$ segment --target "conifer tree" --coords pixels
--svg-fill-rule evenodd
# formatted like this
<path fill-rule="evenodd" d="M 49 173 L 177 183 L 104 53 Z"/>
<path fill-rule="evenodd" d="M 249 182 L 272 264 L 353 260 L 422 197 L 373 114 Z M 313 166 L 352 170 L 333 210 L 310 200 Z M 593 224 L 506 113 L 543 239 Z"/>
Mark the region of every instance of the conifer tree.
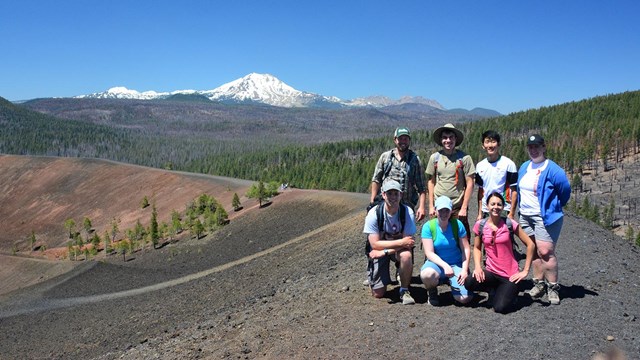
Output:
<path fill-rule="evenodd" d="M 581 205 L 579 214 L 584 217 L 588 219 L 591 213 L 591 207 L 588 196 L 585 196 Z"/>
<path fill-rule="evenodd" d="M 118 218 L 117 220 L 114 218 L 111 223 L 111 241 L 115 241 L 115 238 L 116 236 L 119 232 L 119 228 L 118 224 L 120 221 Z"/>
<path fill-rule="evenodd" d="M 263 201 L 267 198 L 265 187 L 263 182 L 261 181 L 260 181 L 256 184 L 252 185 L 246 194 L 248 198 L 253 198 L 258 200 L 259 202 L 259 207 L 263 207 L 262 206 Z"/>
<path fill-rule="evenodd" d="M 220 226 L 227 224 L 228 220 L 228 215 L 224 208 L 221 206 L 219 206 L 214 213 L 215 223 Z"/>
<path fill-rule="evenodd" d="M 180 214 L 180 213 L 175 210 L 173 210 L 171 214 L 171 232 L 173 235 L 181 233 L 183 230 Z"/>
<path fill-rule="evenodd" d="M 593 222 L 597 224 L 600 224 L 600 214 L 599 207 L 597 204 L 593 204 L 592 208 L 591 206 L 591 211 L 587 218 Z"/>
<path fill-rule="evenodd" d="M 582 177 L 577 173 L 572 177 L 571 187 L 576 194 L 582 191 Z"/>
<path fill-rule="evenodd" d="M 169 232 L 169 225 L 165 222 L 164 221 L 160 223 L 158 231 L 159 231 L 159 238 L 162 239 L 166 238 L 166 237 Z"/>
<path fill-rule="evenodd" d="M 628 241 L 633 242 L 634 238 L 634 230 L 632 226 L 630 225 L 628 225 L 628 226 L 625 233 L 625 237 Z"/>
<path fill-rule="evenodd" d="M 194 222 L 192 226 L 192 235 L 196 235 L 196 239 L 200 239 L 205 229 L 203 224 L 202 223 L 198 217 Z"/>
<path fill-rule="evenodd" d="M 111 252 L 110 239 L 108 232 L 105 230 L 103 238 L 104 244 L 104 250 L 105 254 L 109 254 Z"/>
<path fill-rule="evenodd" d="M 157 210 L 155 205 L 154 203 L 152 210 L 151 220 L 150 227 L 150 236 L 152 244 L 154 249 L 156 249 L 159 241 L 159 235 L 157 217 Z"/>
<path fill-rule="evenodd" d="M 141 208 L 143 208 L 143 209 L 149 206 L 149 201 L 146 195 L 145 195 L 141 201 Z"/>
<path fill-rule="evenodd" d="M 235 212 L 241 209 L 241 205 L 239 197 L 237 193 L 234 193 L 232 200 L 232 206 Z"/>
<path fill-rule="evenodd" d="M 73 260 L 75 261 L 77 255 L 75 250 L 75 246 L 74 246 L 72 241 L 68 241 L 67 243 L 67 247 L 68 251 L 69 260 Z M 73 259 L 72 258 L 73 256 Z"/>
<path fill-rule="evenodd" d="M 67 236 L 71 239 L 73 239 L 75 232 L 75 228 L 76 224 L 74 220 L 70 218 L 66 220 L 64 224 L 65 229 L 67 230 L 69 235 Z"/>
<path fill-rule="evenodd" d="M 91 232 L 92 227 L 92 223 L 90 219 L 88 217 L 84 217 L 83 222 L 83 230 L 85 231 L 85 235 L 88 242 L 90 232 Z"/>
<path fill-rule="evenodd" d="M 614 197 L 611 197 L 609 205 L 603 210 L 602 224 L 605 228 L 609 230 L 613 229 L 614 222 L 615 218 L 615 202 L 613 198 Z"/>
<path fill-rule="evenodd" d="M 32 230 L 29 240 L 30 242 L 31 251 L 33 252 L 34 251 L 34 247 L 36 242 L 36 236 L 34 231 Z"/>
<path fill-rule="evenodd" d="M 132 240 L 139 241 L 143 239 L 146 234 L 145 228 L 144 228 L 140 222 L 140 221 L 138 218 L 134 227 L 133 238 Z"/>
<path fill-rule="evenodd" d="M 92 238 L 91 237 L 91 242 L 93 246 L 93 248 L 97 249 L 101 240 L 98 234 L 96 233 L 95 232 Z"/>

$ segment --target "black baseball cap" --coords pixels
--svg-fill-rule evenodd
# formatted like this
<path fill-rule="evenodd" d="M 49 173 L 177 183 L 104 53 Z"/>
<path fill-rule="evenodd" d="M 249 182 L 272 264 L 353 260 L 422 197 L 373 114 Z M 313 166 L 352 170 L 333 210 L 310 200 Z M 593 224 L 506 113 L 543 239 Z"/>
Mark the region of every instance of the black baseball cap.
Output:
<path fill-rule="evenodd" d="M 543 137 L 541 135 L 537 134 L 534 134 L 528 137 L 527 145 L 545 145 L 545 141 Z"/>

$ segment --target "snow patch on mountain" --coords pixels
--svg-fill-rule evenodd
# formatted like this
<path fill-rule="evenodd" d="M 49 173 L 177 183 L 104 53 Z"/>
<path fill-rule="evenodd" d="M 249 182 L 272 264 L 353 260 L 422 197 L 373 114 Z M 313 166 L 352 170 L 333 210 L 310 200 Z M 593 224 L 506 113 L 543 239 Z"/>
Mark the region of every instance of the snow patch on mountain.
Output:
<path fill-rule="evenodd" d="M 139 91 L 127 89 L 126 87 L 113 87 L 104 92 L 95 93 L 88 95 L 82 95 L 74 97 L 76 98 L 88 98 L 111 99 L 137 99 L 150 100 L 169 96 L 169 93 L 160 93 L 153 91 L 137 92 Z"/>
<path fill-rule="evenodd" d="M 274 76 L 269 74 L 262 74 L 252 73 L 244 77 L 225 84 L 215 89 L 201 92 L 201 94 L 206 96 L 213 101 L 232 102 L 257 102 L 275 106 L 286 107 L 303 107 L 312 106 L 314 102 L 325 100 L 323 96 L 297 90 L 283 82 Z"/>
<path fill-rule="evenodd" d="M 444 111 L 444 107 L 436 101 L 420 97 L 412 97 L 406 96 L 398 100 L 394 100 L 384 96 L 375 96 L 359 98 L 351 100 L 343 100 L 334 96 L 325 96 L 298 90 L 288 85 L 272 75 L 266 74 L 251 73 L 243 77 L 220 86 L 211 90 L 180 90 L 169 92 L 162 92 L 150 91 L 140 92 L 120 86 L 111 88 L 104 92 L 76 96 L 76 98 L 121 99 L 139 99 L 143 100 L 164 99 L 176 94 L 194 95 L 202 95 L 213 101 L 232 103 L 258 103 L 281 107 L 380 107 L 410 103 L 416 103 L 430 106 Z"/>
<path fill-rule="evenodd" d="M 415 97 L 405 96 L 397 100 L 395 100 L 385 96 L 368 96 L 370 97 L 357 98 L 344 103 L 347 105 L 354 106 L 362 106 L 383 107 L 387 106 L 407 104 L 408 103 L 421 104 L 433 107 L 440 110 L 446 110 L 441 104 L 434 100 L 429 99 L 419 96 Z"/>

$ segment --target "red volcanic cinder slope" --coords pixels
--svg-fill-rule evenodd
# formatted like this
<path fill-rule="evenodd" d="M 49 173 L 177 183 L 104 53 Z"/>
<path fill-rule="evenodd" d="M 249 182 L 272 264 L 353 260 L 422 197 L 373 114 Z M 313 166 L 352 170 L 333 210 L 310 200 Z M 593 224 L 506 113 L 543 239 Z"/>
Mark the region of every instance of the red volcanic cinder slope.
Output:
<path fill-rule="evenodd" d="M 151 214 L 151 206 L 143 209 L 140 205 L 145 196 L 157 207 L 159 221 L 169 221 L 172 210 L 183 212 L 187 203 L 204 193 L 215 197 L 232 216 L 231 201 L 235 192 L 245 202 L 244 194 L 252 182 L 227 178 L 175 172 L 94 159 L 16 156 L 2 155 L 0 159 L 0 216 L 4 227 L 0 235 L 0 252 L 6 254 L 16 250 L 18 254 L 30 255 L 30 234 L 35 233 L 37 247 L 45 245 L 47 249 L 65 246 L 69 239 L 64 224 L 67 219 L 73 219 L 80 230 L 85 216 L 92 221 L 93 228 L 101 237 L 110 227 L 113 219 L 119 219 L 121 231 L 133 227 L 138 220 L 144 225 L 149 225 Z"/>

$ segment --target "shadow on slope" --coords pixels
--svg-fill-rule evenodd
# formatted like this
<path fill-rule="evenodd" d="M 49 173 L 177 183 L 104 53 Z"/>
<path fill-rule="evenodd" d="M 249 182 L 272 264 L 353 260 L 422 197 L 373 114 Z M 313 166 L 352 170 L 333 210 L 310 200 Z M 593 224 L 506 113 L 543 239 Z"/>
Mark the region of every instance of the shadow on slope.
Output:
<path fill-rule="evenodd" d="M 364 194 L 350 194 L 329 192 L 294 190 L 287 190 L 275 198 L 271 206 L 264 208 L 253 207 L 234 219 L 231 223 L 213 234 L 201 239 L 188 239 L 154 250 L 148 249 L 134 253 L 131 261 L 125 261 L 119 256 L 110 256 L 71 278 L 56 284 L 57 279 L 50 280 L 56 285 L 42 284 L 44 298 L 53 299 L 90 296 L 120 292 L 147 287 L 182 278 L 186 281 L 205 276 L 230 263 L 240 263 L 249 261 L 262 254 L 267 255 L 275 249 L 305 240 L 311 234 L 319 232 L 355 212 L 360 212 L 367 203 L 368 196 Z"/>

